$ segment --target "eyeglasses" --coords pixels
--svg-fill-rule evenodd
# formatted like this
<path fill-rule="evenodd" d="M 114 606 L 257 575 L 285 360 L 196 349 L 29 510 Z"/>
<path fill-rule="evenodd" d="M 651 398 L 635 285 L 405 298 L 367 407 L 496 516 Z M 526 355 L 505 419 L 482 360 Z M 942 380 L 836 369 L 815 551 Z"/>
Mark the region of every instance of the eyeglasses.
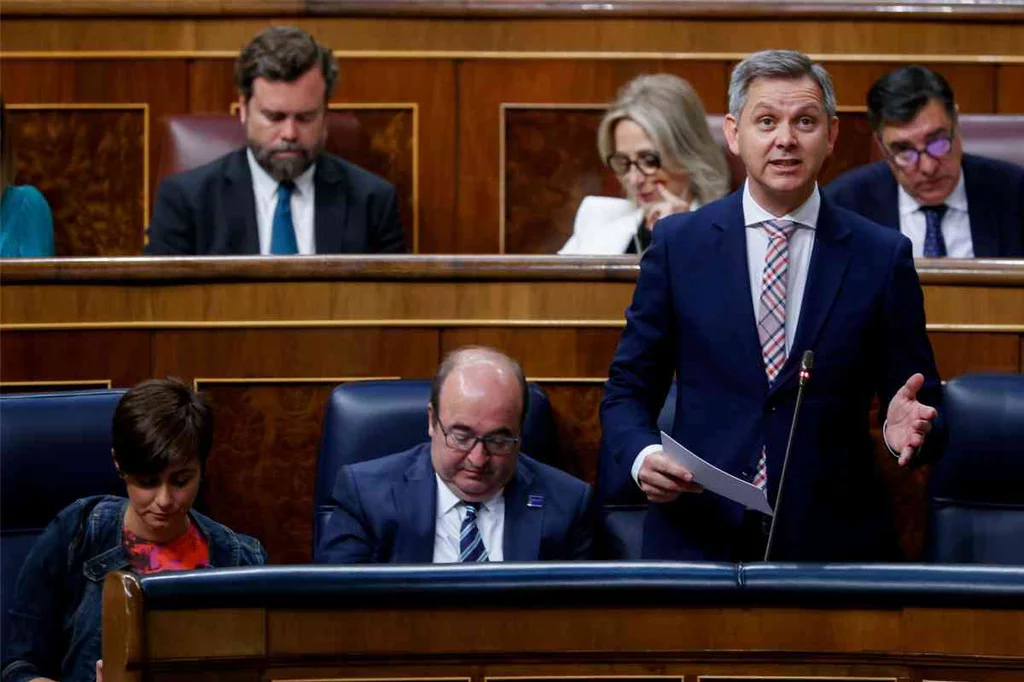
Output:
<path fill-rule="evenodd" d="M 946 156 L 952 151 L 954 134 L 946 136 L 937 137 L 929 141 L 921 148 L 909 148 L 892 151 L 885 145 L 879 136 L 879 142 L 886 153 L 892 161 L 902 168 L 909 169 L 918 166 L 922 154 L 938 160 Z"/>
<path fill-rule="evenodd" d="M 618 176 L 625 176 L 634 165 L 640 173 L 646 176 L 656 173 L 662 166 L 660 155 L 654 151 L 642 151 L 637 154 L 636 160 L 631 160 L 628 155 L 620 152 L 610 154 L 606 160 L 607 166 Z"/>
<path fill-rule="evenodd" d="M 458 429 L 448 431 L 438 418 L 436 422 L 445 438 L 445 442 L 449 448 L 465 453 L 471 452 L 478 442 L 482 443 L 485 451 L 491 456 L 504 456 L 513 454 L 521 441 L 520 437 L 493 434 L 481 437 L 467 431 Z"/>

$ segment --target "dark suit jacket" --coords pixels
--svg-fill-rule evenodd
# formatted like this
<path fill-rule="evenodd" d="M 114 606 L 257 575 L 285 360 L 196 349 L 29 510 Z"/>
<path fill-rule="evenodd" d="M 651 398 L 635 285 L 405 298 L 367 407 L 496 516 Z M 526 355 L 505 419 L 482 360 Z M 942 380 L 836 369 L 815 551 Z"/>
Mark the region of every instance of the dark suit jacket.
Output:
<path fill-rule="evenodd" d="M 145 250 L 149 255 L 231 255 L 260 254 L 253 184 L 245 149 L 241 149 L 195 169 L 166 178 L 160 185 L 154 212 L 148 228 L 149 240 Z M 398 214 L 396 192 L 391 184 L 347 161 L 327 154 L 320 154 L 314 175 L 315 191 L 314 225 L 317 254 L 360 253 L 405 253 L 404 236 Z"/>
<path fill-rule="evenodd" d="M 404 452 L 343 467 L 339 473 L 331 496 L 335 506 L 315 555 L 315 561 L 322 563 L 431 563 L 433 559 L 436 509 L 436 480 L 430 457 L 430 443 L 424 443 Z M 569 560 L 588 558 L 591 552 L 593 512 L 591 487 L 568 474 L 520 454 L 515 476 L 506 487 L 503 550 L 504 561 Z M 543 497 L 541 506 L 527 506 L 528 494 Z"/>
<path fill-rule="evenodd" d="M 965 154 L 962 163 L 968 206 L 970 229 L 975 257 L 1024 257 L 1024 168 L 1012 163 Z M 837 204 L 886 227 L 900 228 L 897 182 L 886 162 L 881 161 L 848 172 L 829 183 L 824 189 L 824 195 Z"/>
<path fill-rule="evenodd" d="M 874 471 L 868 416 L 872 397 L 877 394 L 883 406 L 913 373 L 922 372 L 927 380 L 920 401 L 938 407 L 940 386 L 924 320 L 923 299 L 907 238 L 822 200 L 799 323 L 789 359 L 772 386 L 767 381 L 752 307 L 741 190 L 694 213 L 674 215 L 660 222 L 644 259 L 625 327 L 611 366 L 601 413 L 604 435 L 615 462 L 626 471 L 643 447 L 661 442 L 654 423 L 675 372 L 678 386 L 672 437 L 727 472 L 751 482 L 762 445 L 767 445 L 770 502 L 775 500 L 797 390 L 799 361 L 805 349 L 815 351 L 814 375 L 807 387 L 792 451 L 772 556 L 780 560 L 869 560 L 894 558 L 898 549 L 886 495 Z M 736 560 L 741 554 L 742 507 L 706 491 L 683 495 L 672 504 L 652 504 L 645 520 L 643 555 L 654 558 Z M 931 448 L 941 442 L 941 427 L 928 438 Z"/>

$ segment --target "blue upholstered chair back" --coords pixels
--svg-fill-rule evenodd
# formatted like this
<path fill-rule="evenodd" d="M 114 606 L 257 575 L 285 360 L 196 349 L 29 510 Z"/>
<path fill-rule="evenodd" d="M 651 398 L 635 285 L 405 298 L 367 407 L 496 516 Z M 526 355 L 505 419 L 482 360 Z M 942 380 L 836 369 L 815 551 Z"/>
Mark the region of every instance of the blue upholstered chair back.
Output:
<path fill-rule="evenodd" d="M 943 456 L 934 466 L 929 483 L 929 530 L 926 555 L 929 560 L 948 563 L 1024 564 L 1024 374 L 975 374 L 954 378 L 944 386 L 944 414 L 948 424 L 949 440 Z"/>
<path fill-rule="evenodd" d="M 40 394 L 12 394 L 0 396 L 0 566 L 4 627 L 6 633 L 6 605 L 10 603 L 19 570 L 35 541 L 46 526 L 62 508 L 82 497 L 101 494 L 123 494 L 123 487 L 111 459 L 111 427 L 113 412 L 124 390 L 98 390 Z"/>
<path fill-rule="evenodd" d="M 620 560 L 636 560 L 642 557 L 643 526 L 647 507 L 646 498 L 622 466 L 616 464 L 606 443 L 602 440 L 599 468 L 598 497 L 601 508 L 601 527 L 599 535 L 599 553 L 601 557 Z M 674 380 L 658 417 L 657 423 L 660 430 L 671 434 L 673 427 L 677 390 Z"/>
<path fill-rule="evenodd" d="M 313 543 L 315 548 L 331 510 L 330 495 L 339 470 L 344 465 L 368 460 L 403 451 L 428 440 L 427 409 L 430 393 L 430 380 L 381 380 L 342 384 L 332 392 L 326 409 L 315 485 Z M 522 451 L 539 460 L 550 462 L 558 450 L 557 434 L 546 394 L 538 385 L 530 384 L 530 404 L 524 428 Z"/>

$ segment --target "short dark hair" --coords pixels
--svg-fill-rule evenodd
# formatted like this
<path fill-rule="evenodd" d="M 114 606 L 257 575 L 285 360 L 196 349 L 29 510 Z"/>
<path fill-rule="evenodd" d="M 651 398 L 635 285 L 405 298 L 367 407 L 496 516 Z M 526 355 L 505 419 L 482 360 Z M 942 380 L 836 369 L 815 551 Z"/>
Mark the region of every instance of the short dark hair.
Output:
<path fill-rule="evenodd" d="M 489 354 L 507 363 L 512 369 L 520 386 L 522 411 L 520 421 L 520 425 L 524 424 L 529 407 L 529 388 L 520 365 L 512 358 L 491 347 L 472 345 L 459 348 L 449 353 L 442 361 L 431 383 L 430 400 L 435 420 L 439 419 L 439 404 L 441 388 L 452 371 L 462 364 L 464 356 L 475 353 L 482 353 Z"/>
<path fill-rule="evenodd" d="M 123 474 L 142 476 L 157 475 L 171 465 L 189 461 L 196 457 L 203 471 L 212 445 L 213 429 L 213 411 L 204 397 L 176 378 L 146 380 L 126 392 L 115 409 L 112 426 L 112 439 L 114 454 L 118 467 Z"/>
<path fill-rule="evenodd" d="M 874 132 L 880 133 L 886 123 L 907 123 L 914 119 L 920 111 L 931 101 L 938 101 L 943 105 L 952 122 L 956 124 L 957 114 L 953 91 L 946 79 L 940 74 L 920 65 L 912 65 L 897 69 L 880 78 L 872 85 L 867 94 L 868 121 Z"/>
<path fill-rule="evenodd" d="M 337 80 L 338 69 L 330 49 L 320 44 L 309 34 L 299 28 L 286 26 L 273 26 L 259 33 L 242 48 L 235 65 L 235 79 L 237 88 L 247 103 L 252 95 L 252 86 L 255 78 L 262 77 L 270 81 L 295 81 L 314 67 L 319 67 L 325 81 L 325 102 L 330 98 Z"/>

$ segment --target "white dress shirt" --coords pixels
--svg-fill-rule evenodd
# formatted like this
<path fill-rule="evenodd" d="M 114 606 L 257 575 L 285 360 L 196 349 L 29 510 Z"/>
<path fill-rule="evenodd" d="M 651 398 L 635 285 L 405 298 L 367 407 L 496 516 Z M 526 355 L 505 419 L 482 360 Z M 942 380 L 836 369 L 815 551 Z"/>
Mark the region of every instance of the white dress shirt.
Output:
<path fill-rule="evenodd" d="M 961 170 L 960 178 L 952 193 L 944 200 L 947 210 L 941 221 L 941 229 L 948 257 L 961 258 L 974 258 L 974 253 L 971 235 L 964 176 Z M 917 258 L 923 257 L 926 228 L 926 219 L 921 206 L 902 186 L 898 186 L 898 203 L 900 219 L 900 231 L 911 240 L 913 256 Z"/>
<path fill-rule="evenodd" d="M 435 473 L 436 487 L 437 491 L 433 563 L 458 563 L 460 558 L 460 545 L 461 527 L 466 514 L 466 504 L 459 499 Z M 503 557 L 504 515 L 505 507 L 503 489 L 490 499 L 481 503 L 476 519 L 483 543 L 488 553 L 489 562 L 501 562 Z"/>
<path fill-rule="evenodd" d="M 780 217 L 770 213 L 758 204 L 750 193 L 749 183 L 745 183 L 742 200 L 746 235 L 746 251 L 752 301 L 755 320 L 759 310 L 763 273 L 769 241 L 768 233 L 762 224 L 765 220 L 790 220 L 800 225 L 789 238 L 785 330 L 787 357 L 792 347 L 798 324 L 812 254 L 821 199 L 817 184 L 809 198 L 792 212 Z M 636 457 L 631 469 L 632 478 L 639 484 L 638 475 L 641 467 L 647 456 L 662 449 L 660 444 L 653 444 L 644 448 Z"/>
<path fill-rule="evenodd" d="M 307 255 L 316 254 L 314 223 L 315 190 L 313 179 L 316 164 L 314 163 L 295 180 L 291 200 L 292 217 L 299 254 Z M 247 157 L 253 182 L 253 190 L 255 198 L 260 255 L 270 255 L 273 220 L 277 205 L 279 183 L 260 166 L 251 150 L 247 150 Z"/>

